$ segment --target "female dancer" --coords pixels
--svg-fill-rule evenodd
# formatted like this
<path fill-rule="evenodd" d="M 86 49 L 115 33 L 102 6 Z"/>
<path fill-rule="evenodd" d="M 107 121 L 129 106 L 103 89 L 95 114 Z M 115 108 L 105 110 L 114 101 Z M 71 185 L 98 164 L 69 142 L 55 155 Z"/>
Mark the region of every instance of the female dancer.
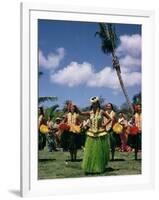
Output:
<path fill-rule="evenodd" d="M 44 118 L 44 114 L 43 107 L 39 107 L 38 110 L 38 116 L 39 114 L 38 121 L 38 138 L 39 142 L 38 140 L 39 144 L 38 142 L 38 148 L 39 150 L 43 150 L 46 145 L 46 135 L 41 133 L 40 131 L 40 127 L 42 124 L 46 124 L 46 120 Z"/>
<path fill-rule="evenodd" d="M 113 105 L 111 103 L 107 103 L 105 107 L 105 113 L 110 117 L 111 121 L 110 120 L 106 127 L 106 131 L 109 133 L 110 141 L 111 155 L 111 159 L 114 160 L 115 148 L 117 144 L 117 135 L 114 133 L 112 128 L 114 123 L 116 122 L 116 114 L 113 108 Z M 105 123 L 107 123 L 108 122 L 108 118 L 103 117 L 105 118 L 104 119 Z"/>
<path fill-rule="evenodd" d="M 70 130 L 65 132 L 65 130 L 62 134 L 62 136 L 66 135 L 65 139 L 68 141 L 64 141 L 68 144 L 66 145 L 70 153 L 71 159 L 71 161 L 76 161 L 77 156 L 77 152 L 78 146 L 79 148 L 78 141 L 80 136 L 78 135 L 80 131 L 80 120 L 77 108 L 75 105 L 71 104 L 69 108 L 68 112 L 65 117 L 64 122 L 68 124 L 69 127 L 70 125 Z M 77 127 L 78 129 L 78 130 L 76 129 Z"/>
<path fill-rule="evenodd" d="M 139 104 L 135 106 L 137 107 L 136 108 L 135 113 L 133 117 L 133 120 L 134 124 L 138 129 L 138 135 L 137 133 L 134 137 L 135 149 L 135 160 L 137 160 L 137 157 L 138 151 L 141 147 L 141 141 L 142 125 L 142 115 L 141 110 L 142 112 L 141 105 Z"/>
<path fill-rule="evenodd" d="M 108 163 L 109 157 L 109 141 L 107 132 L 105 130 L 105 126 L 108 124 L 103 124 L 103 118 L 104 116 L 108 118 L 109 119 L 107 123 L 111 121 L 110 117 L 100 108 L 99 98 L 97 97 L 93 97 L 90 99 L 91 103 L 91 107 L 89 112 L 80 112 L 80 114 L 89 116 L 90 122 L 90 127 L 87 131 L 87 138 L 86 138 L 84 154 L 82 165 L 82 169 L 83 169 L 85 173 L 103 173 L 105 170 Z"/>
<path fill-rule="evenodd" d="M 118 118 L 118 123 L 122 125 L 123 126 L 123 130 L 121 134 L 120 132 L 121 146 L 120 151 L 122 152 L 127 151 L 125 152 L 130 152 L 132 150 L 131 147 L 127 144 L 128 140 L 128 131 L 127 133 L 128 127 L 128 122 L 124 113 L 120 112 Z"/>

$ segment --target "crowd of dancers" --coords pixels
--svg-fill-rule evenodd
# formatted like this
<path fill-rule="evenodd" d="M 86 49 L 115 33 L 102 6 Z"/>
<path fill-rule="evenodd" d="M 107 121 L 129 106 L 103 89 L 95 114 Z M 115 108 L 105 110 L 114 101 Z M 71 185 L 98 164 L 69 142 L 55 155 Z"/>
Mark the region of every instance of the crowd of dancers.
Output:
<path fill-rule="evenodd" d="M 81 166 L 85 173 L 103 173 L 108 165 L 109 159 L 114 160 L 115 151 L 117 150 L 123 152 L 134 152 L 135 159 L 139 158 L 138 157 L 138 152 L 141 148 L 141 131 L 142 123 L 141 105 L 139 104 L 135 106 L 135 111 L 132 117 L 128 121 L 126 114 L 122 112 L 118 113 L 115 112 L 111 103 L 106 104 L 102 110 L 100 102 L 98 97 L 92 97 L 90 100 L 90 110 L 85 112 L 81 111 L 76 105 L 70 102 L 67 107 L 67 111 L 62 118 L 57 117 L 54 122 L 49 117 L 46 122 L 44 113 L 42 107 L 39 108 L 39 150 L 43 150 L 47 143 L 49 152 L 62 150 L 63 151 L 68 151 L 70 154 L 70 161 L 75 162 L 78 156 L 77 153 L 78 149 L 83 149 L 84 153 L 83 152 L 82 166 Z M 45 132 L 42 131 L 42 126 L 47 127 Z"/>

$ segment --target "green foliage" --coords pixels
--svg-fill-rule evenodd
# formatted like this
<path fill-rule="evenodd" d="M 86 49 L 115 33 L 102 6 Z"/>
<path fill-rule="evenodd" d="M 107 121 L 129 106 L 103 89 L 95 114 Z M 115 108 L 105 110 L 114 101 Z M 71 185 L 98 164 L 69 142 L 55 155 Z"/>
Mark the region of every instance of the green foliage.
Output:
<path fill-rule="evenodd" d="M 55 113 L 56 109 L 60 106 L 57 104 L 56 104 L 51 107 L 46 109 L 45 111 L 45 115 L 48 120 L 48 118 L 49 116 L 52 120 L 55 116 L 56 111 Z"/>
<path fill-rule="evenodd" d="M 130 109 L 130 108 L 126 102 L 124 103 L 120 106 L 120 108 L 118 112 L 119 114 L 121 112 L 125 114 L 128 120 L 132 117 L 132 113 Z"/>
<path fill-rule="evenodd" d="M 142 99 L 141 96 L 141 92 L 139 92 L 139 93 L 133 96 L 133 104 L 141 104 Z"/>
<path fill-rule="evenodd" d="M 64 115 L 63 111 L 58 110 L 56 109 L 60 106 L 57 104 L 51 107 L 45 108 L 45 112 L 44 110 L 45 116 L 45 118 L 47 121 L 50 116 L 51 120 L 56 121 L 54 120 L 58 117 L 62 117 Z"/>
<path fill-rule="evenodd" d="M 63 118 L 65 114 L 67 111 L 67 105 L 72 101 L 70 100 L 66 100 L 64 103 L 64 107 L 60 110 L 58 110 L 59 106 L 60 105 L 56 104 L 50 107 L 46 108 L 44 112 L 45 114 L 45 119 L 47 120 L 49 116 L 54 122 L 57 117 Z M 113 104 L 114 111 L 117 113 L 121 112 L 125 113 L 128 119 L 130 119 L 132 117 L 132 113 L 127 103 L 125 101 L 120 107 L 120 109 L 117 105 Z M 138 103 L 142 104 L 141 103 L 141 92 L 135 94 L 132 99 L 133 104 Z M 104 103 L 105 99 L 101 96 L 99 98 L 102 110 L 103 108 L 104 110 Z M 80 108 L 81 111 L 88 111 L 90 110 L 90 106 L 88 106 Z M 84 116 L 80 116 L 81 120 L 87 119 L 89 117 Z"/>

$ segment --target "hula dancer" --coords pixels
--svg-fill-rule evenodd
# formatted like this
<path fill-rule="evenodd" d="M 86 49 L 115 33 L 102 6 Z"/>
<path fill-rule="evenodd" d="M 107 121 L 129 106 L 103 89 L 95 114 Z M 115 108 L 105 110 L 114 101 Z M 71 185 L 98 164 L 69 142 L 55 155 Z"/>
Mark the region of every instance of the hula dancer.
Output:
<path fill-rule="evenodd" d="M 105 117 L 104 118 L 104 122 L 107 123 L 106 130 L 109 134 L 110 141 L 111 155 L 111 159 L 114 160 L 115 148 L 117 144 L 116 145 L 117 141 L 117 134 L 115 133 L 114 132 L 112 128 L 114 124 L 116 121 L 116 114 L 113 108 L 113 105 L 111 103 L 107 103 L 109 104 L 106 104 L 105 109 L 106 116 L 107 114 L 111 120 L 111 121 L 108 122 L 109 119 Z"/>
<path fill-rule="evenodd" d="M 77 150 L 79 146 L 79 141 L 80 125 L 80 120 L 78 112 L 76 105 L 70 104 L 68 112 L 65 117 L 64 122 L 65 123 L 67 123 L 70 128 L 69 131 L 64 131 L 62 135 L 62 137 L 64 133 L 67 137 L 65 137 L 67 141 L 66 141 L 68 149 L 70 153 L 72 163 L 74 161 L 76 161 L 77 155 Z"/>
<path fill-rule="evenodd" d="M 138 132 L 135 136 L 134 134 L 134 138 L 135 142 L 134 140 L 135 146 L 135 160 L 137 160 L 137 157 L 138 151 L 141 147 L 141 141 L 142 125 L 142 115 L 141 111 L 142 113 L 141 105 L 139 104 L 137 105 L 136 106 L 135 113 L 133 119 L 134 125 L 138 128 Z"/>
<path fill-rule="evenodd" d="M 43 150 L 46 145 L 46 135 L 40 132 L 40 126 L 44 124 L 45 126 L 46 124 L 46 122 L 44 118 L 44 114 L 43 107 L 39 107 L 38 112 L 39 117 L 38 120 L 38 134 L 39 138 L 38 136 L 39 143 L 38 146 L 39 150 Z"/>
<path fill-rule="evenodd" d="M 111 121 L 110 117 L 106 114 L 104 112 L 100 107 L 99 98 L 97 97 L 92 97 L 90 100 L 92 104 L 89 112 L 80 112 L 80 114 L 88 116 L 90 120 L 90 127 L 87 131 L 87 138 L 86 138 L 84 154 L 82 165 L 82 169 L 83 169 L 85 173 L 103 173 L 106 169 L 107 163 L 108 165 L 109 155 L 109 141 L 107 132 L 105 130 L 105 125 L 107 124 L 103 124 L 103 118 L 104 116 L 108 118 L 109 120 L 107 123 Z"/>
<path fill-rule="evenodd" d="M 132 150 L 130 146 L 126 143 L 128 143 L 128 130 L 127 132 L 128 128 L 128 122 L 125 114 L 121 112 L 120 111 L 118 118 L 118 123 L 122 125 L 123 127 L 123 129 L 121 133 L 120 134 L 121 144 L 120 151 L 123 152 L 130 152 Z"/>
<path fill-rule="evenodd" d="M 47 135 L 47 141 L 48 147 L 48 151 L 51 152 L 54 150 L 55 151 L 57 151 L 56 147 L 57 149 L 57 147 L 55 135 L 53 129 L 54 131 L 53 126 L 53 122 L 49 116 L 48 119 L 47 124 L 49 131 Z"/>
<path fill-rule="evenodd" d="M 55 139 L 56 147 L 59 148 L 61 147 L 61 135 L 62 133 L 59 128 L 60 124 L 62 120 L 61 118 L 57 117 L 55 120 L 55 122 L 53 126 L 53 132 Z"/>

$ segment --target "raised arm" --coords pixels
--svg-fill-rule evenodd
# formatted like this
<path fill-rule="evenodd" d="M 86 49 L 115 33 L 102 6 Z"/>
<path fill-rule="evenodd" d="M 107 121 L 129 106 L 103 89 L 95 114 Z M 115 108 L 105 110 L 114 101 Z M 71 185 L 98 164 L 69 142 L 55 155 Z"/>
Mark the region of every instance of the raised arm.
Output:
<path fill-rule="evenodd" d="M 102 115 L 106 117 L 108 119 L 110 119 L 110 122 L 112 120 L 108 114 L 106 112 L 102 111 Z"/>
<path fill-rule="evenodd" d="M 106 123 L 103 124 L 104 127 L 108 125 L 112 120 L 108 114 L 103 111 L 102 110 L 102 115 L 108 119 Z"/>
<path fill-rule="evenodd" d="M 86 116 L 90 116 L 90 112 L 86 111 L 87 112 L 81 112 L 78 114 Z"/>
<path fill-rule="evenodd" d="M 88 116 L 90 116 L 90 112 L 88 111 L 82 112 L 78 109 L 80 108 L 77 108 L 79 115 Z"/>
<path fill-rule="evenodd" d="M 67 123 L 68 118 L 67 117 L 67 113 L 64 117 L 64 118 L 61 123 Z"/>

